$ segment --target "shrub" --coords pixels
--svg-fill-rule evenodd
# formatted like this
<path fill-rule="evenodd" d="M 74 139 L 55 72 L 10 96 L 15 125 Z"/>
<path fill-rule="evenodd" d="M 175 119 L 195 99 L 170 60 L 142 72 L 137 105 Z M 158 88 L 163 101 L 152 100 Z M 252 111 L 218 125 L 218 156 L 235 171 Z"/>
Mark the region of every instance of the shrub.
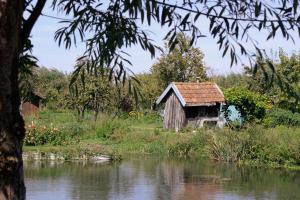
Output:
<path fill-rule="evenodd" d="M 176 143 L 169 146 L 168 150 L 168 154 L 172 156 L 184 157 L 188 157 L 192 149 L 193 145 L 192 146 L 192 141 L 190 140 L 184 140 L 186 141 L 182 141 L 176 142 Z"/>
<path fill-rule="evenodd" d="M 238 131 L 227 129 L 220 130 L 206 135 L 208 139 L 205 146 L 208 154 L 212 159 L 228 162 L 239 162 L 248 163 L 256 165 L 263 165 L 265 164 L 276 167 L 283 166 L 300 165 L 300 131 L 297 129 L 279 126 L 272 129 L 266 129 L 261 126 L 254 126 L 241 131 Z"/>
<path fill-rule="evenodd" d="M 264 125 L 268 127 L 274 127 L 278 125 L 293 126 L 299 126 L 300 124 L 300 114 L 298 113 L 294 113 L 288 110 L 287 110 L 276 108 L 277 109 L 273 109 L 269 112 L 267 114 L 263 122 L 264 122 Z"/>
<path fill-rule="evenodd" d="M 265 164 L 265 163 L 273 166 L 292 165 L 300 165 L 300 134 L 299 129 L 290 128 L 281 126 L 270 129 L 264 129 L 262 136 L 258 141 L 257 139 L 256 145 L 252 148 L 252 152 L 248 154 L 248 157 L 246 158 L 252 162 L 256 162 Z"/>
<path fill-rule="evenodd" d="M 246 122 L 251 122 L 257 119 L 262 119 L 265 115 L 267 110 L 271 109 L 272 107 L 272 103 L 267 96 L 256 93 L 251 91 L 246 88 L 242 87 L 233 87 L 235 88 L 230 88 L 224 91 L 225 98 L 226 100 L 226 104 L 224 107 L 224 115 L 227 121 L 230 121 L 229 116 L 229 106 L 234 105 L 235 107 L 240 113 L 245 123 Z"/>
<path fill-rule="evenodd" d="M 162 117 L 157 113 L 159 112 L 151 111 L 148 111 L 144 112 L 144 114 L 143 121 L 147 123 L 153 123 L 160 122 L 162 121 Z"/>
<path fill-rule="evenodd" d="M 234 162 L 239 160 L 243 158 L 243 144 L 240 137 L 237 132 L 233 131 L 228 131 L 224 132 L 217 132 L 211 135 L 210 139 L 209 140 L 209 149 L 208 147 L 209 154 L 213 159 L 218 160 L 229 162 Z"/>
<path fill-rule="evenodd" d="M 183 133 L 179 134 L 175 143 L 172 143 L 168 145 L 168 153 L 170 156 L 187 157 L 198 154 L 197 155 L 200 157 L 206 157 L 205 153 L 203 151 L 204 147 L 207 142 L 208 135 L 206 130 L 199 130 L 201 131 L 195 134 L 189 133 Z"/>
<path fill-rule="evenodd" d="M 35 123 L 32 121 L 26 128 L 26 134 L 24 140 L 24 144 L 27 145 L 34 145 L 32 146 L 48 144 L 57 145 L 63 145 L 78 142 L 79 139 L 73 134 L 71 134 L 63 128 L 58 127 L 51 124 L 48 126 Z"/>
<path fill-rule="evenodd" d="M 249 128 L 245 130 L 240 131 L 228 129 L 218 130 L 208 135 L 208 139 L 206 145 L 207 145 L 208 155 L 213 159 L 221 161 L 230 162 L 238 162 L 249 158 L 253 155 L 257 155 L 257 151 L 253 151 L 256 147 L 261 145 L 262 138 L 263 134 L 263 129 L 260 127 L 254 127 Z"/>
<path fill-rule="evenodd" d="M 89 129 L 89 127 L 88 126 L 78 122 L 67 122 L 69 123 L 64 123 L 63 128 L 65 132 L 67 132 L 72 136 L 79 136 L 81 135 Z"/>
<path fill-rule="evenodd" d="M 128 114 L 129 118 L 137 120 L 135 119 L 139 119 L 143 117 L 144 115 L 144 113 L 143 112 L 135 111 L 130 111 Z"/>
<path fill-rule="evenodd" d="M 118 134 L 119 135 L 127 132 L 128 127 L 125 123 L 121 123 L 117 121 L 113 120 L 107 120 L 103 122 L 98 126 L 96 128 L 96 134 L 98 138 L 103 138 L 107 139 L 114 135 L 114 134 Z"/>
<path fill-rule="evenodd" d="M 132 111 L 128 113 L 128 119 L 129 119 L 135 122 L 144 123 L 151 123 L 160 122 L 161 120 L 161 116 L 157 113 L 159 112 L 151 111 Z"/>

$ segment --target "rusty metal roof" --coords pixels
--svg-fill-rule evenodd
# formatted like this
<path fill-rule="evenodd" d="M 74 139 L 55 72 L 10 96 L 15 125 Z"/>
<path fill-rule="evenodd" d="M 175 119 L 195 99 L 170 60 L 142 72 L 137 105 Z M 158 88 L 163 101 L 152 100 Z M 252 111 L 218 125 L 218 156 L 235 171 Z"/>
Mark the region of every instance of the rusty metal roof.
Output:
<path fill-rule="evenodd" d="M 225 101 L 223 93 L 220 89 L 215 83 L 211 82 L 194 83 L 178 82 L 172 82 L 166 89 L 159 98 L 156 103 L 158 104 L 165 99 L 167 95 L 172 88 L 182 105 L 183 106 L 194 106 L 209 105 L 213 105 L 217 103 L 224 103 Z"/>

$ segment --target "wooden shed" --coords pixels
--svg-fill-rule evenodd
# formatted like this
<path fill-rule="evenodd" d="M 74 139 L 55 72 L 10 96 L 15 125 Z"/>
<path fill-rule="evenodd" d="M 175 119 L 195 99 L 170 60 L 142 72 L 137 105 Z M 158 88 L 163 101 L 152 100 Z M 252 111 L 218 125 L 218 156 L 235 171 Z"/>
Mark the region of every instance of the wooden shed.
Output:
<path fill-rule="evenodd" d="M 201 127 L 206 123 L 215 126 L 222 127 L 224 123 L 224 119 L 220 115 L 221 106 L 225 101 L 223 93 L 220 88 L 216 84 L 211 82 L 195 83 L 171 82 L 161 95 L 156 102 L 156 104 L 160 104 L 165 103 L 164 114 L 164 128 L 173 130 L 178 131 L 187 125 L 190 124 L 196 128 Z"/>
<path fill-rule="evenodd" d="M 20 111 L 23 117 L 24 116 L 38 116 L 39 110 L 41 106 L 41 101 L 46 98 L 40 95 L 35 93 L 31 93 L 27 98 L 22 101 L 20 107 Z"/>

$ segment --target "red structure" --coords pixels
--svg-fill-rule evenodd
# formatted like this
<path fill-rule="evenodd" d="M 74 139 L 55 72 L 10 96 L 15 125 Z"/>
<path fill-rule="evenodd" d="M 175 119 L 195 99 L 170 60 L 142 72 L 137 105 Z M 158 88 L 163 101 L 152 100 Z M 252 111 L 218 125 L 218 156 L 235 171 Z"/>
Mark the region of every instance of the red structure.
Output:
<path fill-rule="evenodd" d="M 31 94 L 29 98 L 23 101 L 20 108 L 20 113 L 21 111 L 22 116 L 33 116 L 38 117 L 39 112 L 41 105 L 41 101 L 45 98 L 40 95 L 35 94 Z"/>

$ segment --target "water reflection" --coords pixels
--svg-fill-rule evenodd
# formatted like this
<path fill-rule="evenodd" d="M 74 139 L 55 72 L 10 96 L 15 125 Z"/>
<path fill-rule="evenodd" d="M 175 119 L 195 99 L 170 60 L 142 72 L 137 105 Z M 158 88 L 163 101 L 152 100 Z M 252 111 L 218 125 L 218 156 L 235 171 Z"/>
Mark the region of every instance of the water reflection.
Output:
<path fill-rule="evenodd" d="M 154 158 L 133 157 L 126 158 L 120 163 L 93 164 L 91 163 L 25 163 L 25 173 L 27 188 L 27 199 L 33 200 L 42 199 L 104 199 L 115 200 L 119 199 L 146 200 L 157 200 L 172 199 L 179 200 L 188 199 L 192 200 L 211 199 L 300 199 L 300 173 L 296 171 L 273 170 L 249 168 L 218 164 L 205 161 L 178 160 Z"/>

